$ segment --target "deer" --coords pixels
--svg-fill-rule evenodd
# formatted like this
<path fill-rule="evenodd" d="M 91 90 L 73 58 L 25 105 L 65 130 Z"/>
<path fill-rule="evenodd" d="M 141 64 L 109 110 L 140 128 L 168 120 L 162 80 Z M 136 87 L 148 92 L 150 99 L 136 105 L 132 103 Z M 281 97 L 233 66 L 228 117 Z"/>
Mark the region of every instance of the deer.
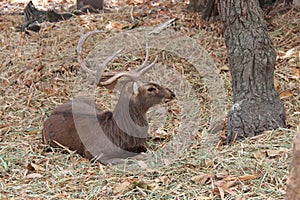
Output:
<path fill-rule="evenodd" d="M 146 47 L 146 57 L 143 63 L 136 70 L 117 72 L 97 72 L 84 68 L 84 70 L 95 75 L 103 74 L 103 77 L 95 77 L 96 85 L 100 87 L 103 86 L 108 88 L 117 84 L 121 86 L 121 90 L 119 99 L 113 111 L 107 111 L 101 112 L 99 108 L 93 100 L 85 97 L 80 97 L 67 102 L 55 108 L 44 124 L 42 132 L 44 143 L 48 144 L 53 147 L 67 148 L 90 160 L 96 160 L 103 164 L 114 164 L 121 159 L 125 159 L 133 157 L 147 151 L 148 123 L 146 114 L 149 109 L 155 105 L 168 102 L 176 98 L 175 93 L 168 88 L 152 82 L 144 82 L 140 77 L 156 64 L 157 56 L 152 63 L 147 64 L 149 56 L 148 49 Z M 105 66 L 121 51 L 118 51 L 102 63 L 99 69 L 104 71 Z"/>

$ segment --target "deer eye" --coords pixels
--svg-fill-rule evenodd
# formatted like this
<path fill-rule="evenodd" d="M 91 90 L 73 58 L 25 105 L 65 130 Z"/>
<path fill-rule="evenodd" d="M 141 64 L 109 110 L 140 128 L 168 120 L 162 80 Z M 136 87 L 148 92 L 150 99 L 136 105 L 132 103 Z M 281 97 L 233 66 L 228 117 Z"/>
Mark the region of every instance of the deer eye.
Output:
<path fill-rule="evenodd" d="M 158 90 L 154 87 L 151 87 L 147 89 L 149 90 L 147 91 L 152 92 Z"/>

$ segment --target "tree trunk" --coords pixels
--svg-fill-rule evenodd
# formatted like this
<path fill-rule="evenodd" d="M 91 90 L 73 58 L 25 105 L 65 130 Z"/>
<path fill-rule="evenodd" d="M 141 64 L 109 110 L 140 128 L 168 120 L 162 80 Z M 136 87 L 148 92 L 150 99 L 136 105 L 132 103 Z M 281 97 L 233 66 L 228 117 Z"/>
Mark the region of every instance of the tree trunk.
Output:
<path fill-rule="evenodd" d="M 284 4 L 285 6 L 289 6 L 289 5 L 293 4 L 293 0 L 284 0 Z"/>
<path fill-rule="evenodd" d="M 206 0 L 190 0 L 189 4 L 188 9 L 189 10 L 193 12 L 200 12 L 200 11 L 204 10 L 206 4 Z"/>
<path fill-rule="evenodd" d="M 218 6 L 218 2 L 220 1 L 210 0 L 190 0 L 190 3 L 188 8 L 190 11 L 197 12 L 202 12 L 202 19 L 208 21 L 211 17 L 219 15 L 218 14 L 217 8 Z M 267 12 L 265 13 L 271 12 L 274 7 L 280 3 L 281 3 L 281 1 L 271 0 L 259 0 L 259 6 Z M 283 11 L 288 10 L 290 5 L 293 3 L 293 0 L 283 0 L 285 6 L 285 10 L 284 8 Z M 275 9 L 273 12 L 277 12 Z M 296 0 L 298 1 L 300 0 Z"/>
<path fill-rule="evenodd" d="M 271 6 L 277 1 L 275 0 L 259 0 L 259 6 L 262 8 L 266 8 Z"/>
<path fill-rule="evenodd" d="M 211 16 L 215 16 L 216 14 L 217 9 L 216 8 L 215 0 L 209 0 L 208 2 L 207 0 L 204 11 L 202 15 L 202 19 L 207 21 L 209 20 Z"/>
<path fill-rule="evenodd" d="M 227 49 L 228 59 L 232 81 L 233 98 L 234 104 L 228 114 L 228 127 L 227 142 L 230 143 L 236 140 L 242 139 L 245 137 L 251 137 L 259 134 L 266 130 L 270 130 L 286 126 L 285 122 L 286 118 L 284 107 L 274 87 L 274 69 L 276 56 L 276 52 L 269 36 L 267 30 L 258 1 L 256 0 L 222 0 L 220 3 L 220 12 L 224 26 L 224 36 Z"/>
<path fill-rule="evenodd" d="M 76 0 L 77 8 L 79 10 L 85 6 L 87 6 L 88 5 L 93 7 L 93 8 L 102 10 L 103 8 L 104 0 Z"/>
<path fill-rule="evenodd" d="M 290 172 L 289 176 L 287 189 L 286 200 L 296 200 L 300 199 L 300 156 L 300 132 L 298 133 L 297 133 L 294 139 L 293 153 L 293 157 L 291 165 Z"/>

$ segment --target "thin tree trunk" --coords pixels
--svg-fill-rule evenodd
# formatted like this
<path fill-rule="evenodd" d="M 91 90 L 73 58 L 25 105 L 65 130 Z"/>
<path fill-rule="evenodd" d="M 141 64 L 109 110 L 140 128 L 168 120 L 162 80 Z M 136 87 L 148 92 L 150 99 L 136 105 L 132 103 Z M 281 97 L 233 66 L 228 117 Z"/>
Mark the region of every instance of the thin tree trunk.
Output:
<path fill-rule="evenodd" d="M 103 8 L 104 0 L 76 0 L 77 8 L 79 10 L 85 6 L 88 5 L 93 7 L 93 8 L 102 10 Z"/>
<path fill-rule="evenodd" d="M 202 19 L 207 21 L 209 20 L 211 16 L 215 15 L 214 10 L 216 10 L 215 7 L 216 7 L 215 0 L 210 0 L 206 2 L 206 5 L 204 11 L 202 15 Z"/>
<path fill-rule="evenodd" d="M 266 8 L 271 6 L 277 1 L 275 0 L 259 0 L 259 4 L 261 8 Z"/>
<path fill-rule="evenodd" d="M 289 6 L 289 5 L 293 4 L 293 0 L 284 0 L 284 2 L 285 6 Z"/>
<path fill-rule="evenodd" d="M 190 0 L 189 4 L 188 9 L 189 10 L 193 12 L 199 12 L 203 10 L 204 10 L 206 2 L 206 0 Z"/>
<path fill-rule="evenodd" d="M 234 103 L 228 115 L 228 127 L 227 142 L 230 143 L 236 140 L 257 135 L 264 131 L 286 126 L 285 122 L 286 118 L 284 107 L 274 87 L 274 69 L 276 56 L 276 52 L 269 36 L 267 30 L 258 1 L 256 0 L 223 0 L 219 2 L 220 4 L 220 13 L 225 27 L 224 35 L 227 51 L 232 81 L 233 99 Z"/>
<path fill-rule="evenodd" d="M 298 133 L 297 133 L 294 139 L 293 153 L 293 157 L 291 165 L 288 183 L 286 198 L 286 200 L 296 200 L 300 199 L 300 132 Z"/>

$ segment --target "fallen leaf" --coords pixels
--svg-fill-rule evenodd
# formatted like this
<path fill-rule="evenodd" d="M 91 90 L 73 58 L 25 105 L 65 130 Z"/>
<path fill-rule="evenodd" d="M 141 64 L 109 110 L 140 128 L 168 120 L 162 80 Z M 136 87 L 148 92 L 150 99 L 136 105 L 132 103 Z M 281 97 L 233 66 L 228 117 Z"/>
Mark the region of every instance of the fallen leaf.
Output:
<path fill-rule="evenodd" d="M 131 183 L 127 181 L 124 181 L 124 182 L 115 186 L 113 192 L 114 193 L 116 194 L 124 191 L 130 188 Z"/>
<path fill-rule="evenodd" d="M 225 183 L 226 188 L 229 188 L 235 185 L 237 181 L 237 179 L 231 181 L 229 181 Z"/>
<path fill-rule="evenodd" d="M 68 194 L 64 194 L 58 193 L 60 194 L 55 194 L 55 195 L 51 197 L 54 199 L 61 198 L 62 197 L 67 198 L 68 196 Z"/>
<path fill-rule="evenodd" d="M 237 193 L 231 189 L 229 188 L 232 186 L 236 183 L 236 180 L 228 182 L 224 181 L 217 181 L 212 184 L 217 187 L 222 200 L 225 199 L 225 192 L 229 193 L 228 194 L 234 195 Z"/>
<path fill-rule="evenodd" d="M 160 183 L 167 184 L 171 181 L 170 180 L 167 176 L 161 176 L 157 178 L 156 177 L 155 182 Z"/>
<path fill-rule="evenodd" d="M 229 176 L 222 179 L 224 181 L 230 181 L 238 179 L 237 178 L 237 176 Z"/>
<path fill-rule="evenodd" d="M 24 132 L 26 132 L 26 134 L 37 134 L 41 132 L 41 130 L 36 128 L 24 128 Z"/>
<path fill-rule="evenodd" d="M 37 164 L 33 163 L 29 163 L 27 166 L 27 169 L 33 171 L 46 171 L 44 170 L 46 169 L 41 166 Z"/>
<path fill-rule="evenodd" d="M 204 26 L 204 22 L 201 18 L 199 21 L 198 29 L 201 30 Z"/>
<path fill-rule="evenodd" d="M 239 180 L 244 181 L 254 179 L 258 177 L 256 175 L 246 174 L 247 175 L 239 176 L 238 178 Z"/>
<path fill-rule="evenodd" d="M 254 157 L 258 160 L 264 160 L 267 156 L 267 154 L 265 150 L 259 150 L 254 152 Z"/>
<path fill-rule="evenodd" d="M 226 72 L 230 71 L 229 70 L 229 66 L 228 65 L 225 65 L 221 66 L 220 70 Z"/>
<path fill-rule="evenodd" d="M 293 96 L 293 93 L 289 90 L 285 90 L 287 91 L 282 91 L 280 94 L 280 98 L 282 99 L 287 98 Z"/>
<path fill-rule="evenodd" d="M 287 51 L 286 51 L 283 57 L 283 59 L 292 57 L 296 57 L 300 49 L 299 47 L 295 47 L 291 49 Z"/>
<path fill-rule="evenodd" d="M 293 69 L 293 74 L 292 78 L 295 79 L 296 79 L 300 78 L 300 68 L 296 66 L 291 66 L 292 71 Z"/>
<path fill-rule="evenodd" d="M 229 176 L 221 180 L 226 181 L 230 181 L 234 180 L 235 183 L 238 178 L 240 181 L 243 181 L 252 179 L 257 178 L 257 175 L 248 174 L 241 176 Z"/>
<path fill-rule="evenodd" d="M 168 139 L 170 136 L 167 132 L 161 129 L 158 129 L 152 134 L 153 140 L 161 140 Z"/>
<path fill-rule="evenodd" d="M 118 29 L 120 30 L 121 29 L 127 28 L 131 26 L 131 24 L 127 22 L 123 22 L 109 21 L 109 24 L 105 27 L 107 30 Z"/>
<path fill-rule="evenodd" d="M 29 174 L 25 177 L 28 178 L 32 179 L 37 178 L 41 178 L 44 176 L 38 173 L 32 173 L 30 174 Z"/>
<path fill-rule="evenodd" d="M 139 160 L 138 162 L 137 160 L 138 165 L 143 169 L 147 169 L 148 167 L 148 165 L 143 161 Z"/>
<path fill-rule="evenodd" d="M 224 195 L 225 197 L 225 193 L 223 188 L 219 186 L 217 186 L 218 190 L 222 200 L 223 200 L 225 199 Z"/>
<path fill-rule="evenodd" d="M 151 186 L 146 183 L 142 181 L 139 180 L 137 181 L 132 182 L 132 186 L 135 188 L 141 188 L 149 190 L 151 190 Z"/>
<path fill-rule="evenodd" d="M 132 4 L 136 5 L 140 4 L 145 3 L 145 0 L 127 0 L 126 3 L 128 4 Z"/>
<path fill-rule="evenodd" d="M 192 179 L 189 179 L 195 183 L 199 183 L 197 184 L 203 185 L 208 184 L 211 177 L 209 174 L 202 173 L 204 174 L 197 175 L 191 178 Z"/>
<path fill-rule="evenodd" d="M 280 88 L 280 84 L 278 80 L 274 77 L 274 86 L 276 90 L 279 90 Z"/>
<path fill-rule="evenodd" d="M 281 157 L 282 155 L 285 151 L 285 149 L 280 148 L 278 149 L 270 149 L 266 151 L 267 156 L 268 158 L 272 158 Z"/>
<path fill-rule="evenodd" d="M 222 179 L 229 176 L 229 175 L 228 171 L 223 170 L 223 171 L 220 172 L 216 174 L 216 178 L 218 179 Z"/>

